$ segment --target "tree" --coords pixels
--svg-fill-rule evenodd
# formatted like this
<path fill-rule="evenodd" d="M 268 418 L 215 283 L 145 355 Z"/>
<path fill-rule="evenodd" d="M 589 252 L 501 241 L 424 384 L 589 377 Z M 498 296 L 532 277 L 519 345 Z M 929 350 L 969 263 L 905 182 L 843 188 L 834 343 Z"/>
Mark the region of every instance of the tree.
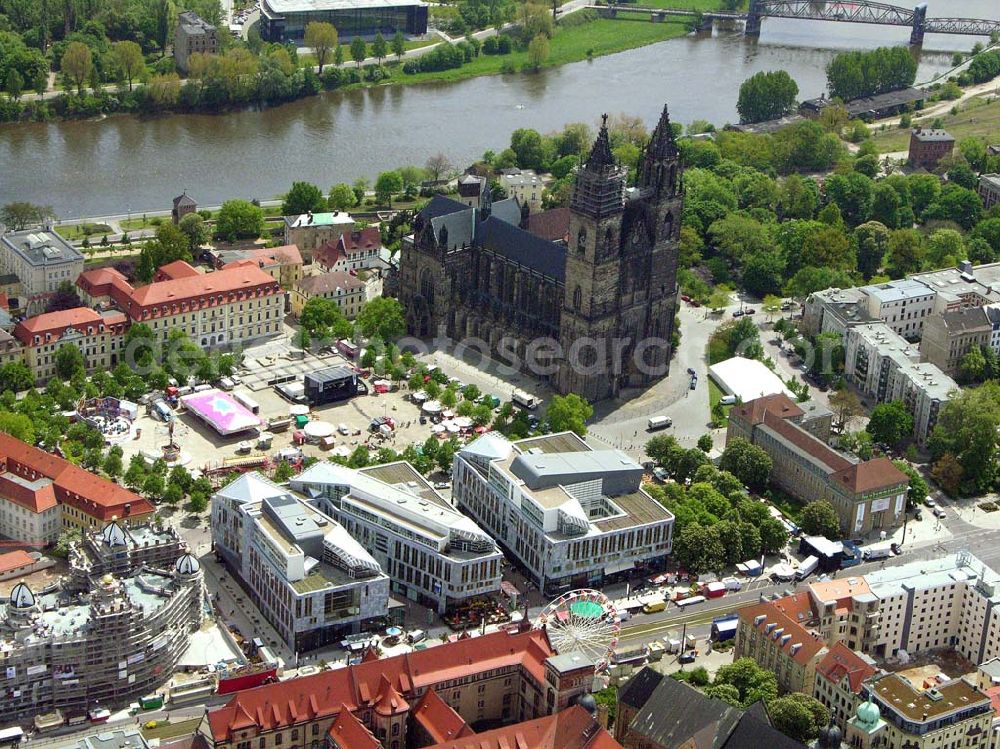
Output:
<path fill-rule="evenodd" d="M 829 710 L 815 698 L 802 693 L 791 693 L 773 700 L 767 706 L 767 713 L 774 727 L 796 741 L 806 744 L 817 737 L 821 729 L 828 725 L 830 718 Z"/>
<path fill-rule="evenodd" d="M 64 343 L 56 350 L 54 358 L 55 372 L 58 377 L 65 381 L 70 379 L 78 373 L 86 373 L 86 367 L 83 355 L 75 344 L 69 343 Z"/>
<path fill-rule="evenodd" d="M 553 396 L 547 411 L 547 415 L 551 430 L 554 432 L 571 431 L 582 437 L 586 435 L 586 422 L 593 414 L 593 408 L 587 400 L 574 393 L 563 396 Z"/>
<path fill-rule="evenodd" d="M 167 110 L 175 106 L 180 99 L 181 88 L 179 76 L 175 73 L 155 75 L 150 78 L 146 88 L 150 100 L 156 110 Z"/>
<path fill-rule="evenodd" d="M 204 220 L 198 213 L 192 213 L 183 217 L 180 221 L 178 225 L 179 230 L 187 237 L 190 252 L 193 254 L 203 246 L 209 240 L 209 233 Z"/>
<path fill-rule="evenodd" d="M 769 318 L 781 311 L 782 299 L 774 294 L 769 294 L 764 297 L 762 304 L 762 308 Z"/>
<path fill-rule="evenodd" d="M 719 461 L 719 469 L 730 472 L 751 489 L 759 492 L 766 488 L 772 468 L 772 459 L 763 449 L 743 438 L 737 438 L 728 442 Z"/>
<path fill-rule="evenodd" d="M 367 56 L 367 46 L 363 38 L 357 36 L 351 41 L 350 50 L 352 60 L 356 62 L 359 69 Z"/>
<path fill-rule="evenodd" d="M 357 202 L 354 192 L 350 186 L 345 183 L 340 183 L 331 187 L 328 203 L 330 210 L 337 212 L 346 211 L 353 207 Z"/>
<path fill-rule="evenodd" d="M 539 33 L 531 41 L 528 46 L 528 61 L 533 70 L 537 71 L 547 59 L 549 55 L 549 39 L 545 34 Z"/>
<path fill-rule="evenodd" d="M 897 468 L 909 478 L 909 486 L 907 494 L 909 507 L 915 507 L 923 503 L 928 495 L 929 489 L 927 482 L 923 477 L 908 461 L 898 460 L 892 462 Z"/>
<path fill-rule="evenodd" d="M 700 436 L 696 444 L 697 448 L 706 454 L 710 453 L 714 446 L 712 436 L 706 433 Z"/>
<path fill-rule="evenodd" d="M 313 297 L 306 302 L 301 313 L 299 322 L 302 328 L 308 332 L 310 336 L 320 339 L 338 339 L 348 337 L 351 332 L 351 327 L 337 304 L 335 300 L 318 297 Z"/>
<path fill-rule="evenodd" d="M 295 474 L 295 470 L 293 466 L 286 461 L 282 460 L 278 464 L 275 469 L 272 479 L 275 483 L 281 484 L 290 480 Z"/>
<path fill-rule="evenodd" d="M 888 273 L 893 278 L 901 278 L 910 273 L 920 270 L 923 264 L 924 252 L 922 235 L 914 229 L 901 229 L 891 233 L 887 246 L 889 258 L 888 263 Z"/>
<path fill-rule="evenodd" d="M 829 395 L 829 405 L 833 411 L 839 430 L 847 430 L 851 422 L 864 414 L 864 410 L 857 395 L 845 386 Z"/>
<path fill-rule="evenodd" d="M 895 446 L 912 435 L 914 424 L 914 419 L 902 401 L 895 401 L 877 404 L 872 412 L 866 431 L 871 435 L 875 441 Z"/>
<path fill-rule="evenodd" d="M 338 47 L 338 33 L 335 27 L 327 22 L 311 22 L 306 24 L 304 35 L 304 44 L 313 50 L 318 66 L 321 75 L 324 66 L 332 50 Z"/>
<path fill-rule="evenodd" d="M 944 453 L 932 466 L 931 474 L 934 479 L 949 496 L 957 496 L 960 491 L 965 472 L 961 463 L 953 453 Z"/>
<path fill-rule="evenodd" d="M 938 420 L 928 442 L 928 447 L 935 464 L 944 460 L 943 469 L 952 481 L 957 473 L 962 493 L 979 494 L 992 490 L 997 478 L 997 443 L 996 436 L 1000 427 L 1000 386 L 994 381 L 989 381 L 976 388 L 965 389 L 955 395 L 941 407 Z M 956 473 L 951 464 L 956 461 L 962 471 Z M 952 458 L 943 460 L 947 454 Z M 935 473 L 935 479 L 942 482 Z"/>
<path fill-rule="evenodd" d="M 867 280 L 877 273 L 882 266 L 889 245 L 890 233 L 888 229 L 884 224 L 877 221 L 868 221 L 855 228 L 854 235 L 858 246 L 857 261 L 858 269 Z"/>
<path fill-rule="evenodd" d="M 68 44 L 61 60 L 60 65 L 62 71 L 68 80 L 76 86 L 78 94 L 82 96 L 84 84 L 89 81 L 93 67 L 93 59 L 91 49 L 80 41 L 73 41 Z"/>
<path fill-rule="evenodd" d="M 138 490 L 142 487 L 148 472 L 144 458 L 139 454 L 134 454 L 130 460 L 129 466 L 124 475 L 123 480 L 126 486 L 134 491 Z"/>
<path fill-rule="evenodd" d="M 128 82 L 129 90 L 132 91 L 133 80 L 141 75 L 145 69 L 145 62 L 140 45 L 133 41 L 116 41 L 113 47 L 113 55 L 115 63 L 121 73 Z"/>
<path fill-rule="evenodd" d="M 769 703 L 777 697 L 778 692 L 777 679 L 774 672 L 761 667 L 752 658 L 744 657 L 736 660 L 731 664 L 721 666 L 717 671 L 713 686 L 730 685 L 736 688 L 739 693 L 741 706 L 746 707 L 758 701 Z"/>
<path fill-rule="evenodd" d="M 216 235 L 220 238 L 231 242 L 236 239 L 255 238 L 259 237 L 263 229 L 264 223 L 263 212 L 260 207 L 241 199 L 234 199 L 225 202 L 220 209 L 216 218 Z"/>
<path fill-rule="evenodd" d="M 170 483 L 166 485 L 162 494 L 162 502 L 167 505 L 173 507 L 178 506 L 183 500 L 184 496 L 184 492 L 178 485 Z"/>
<path fill-rule="evenodd" d="M 44 312 L 52 312 L 73 309 L 84 306 L 73 284 L 68 281 L 63 281 L 59 285 L 53 295 L 49 299 Z"/>
<path fill-rule="evenodd" d="M 397 30 L 392 40 L 391 45 L 392 51 L 396 56 L 400 61 L 405 53 L 406 45 L 405 37 L 402 32 Z"/>
<path fill-rule="evenodd" d="M 359 313 L 356 320 L 363 335 L 369 338 L 376 337 L 387 342 L 394 342 L 406 333 L 406 325 L 404 313 L 401 303 L 397 299 L 389 297 L 378 297 L 366 303 Z"/>
<path fill-rule="evenodd" d="M 328 203 L 319 187 L 304 181 L 295 181 L 285 197 L 281 209 L 284 216 L 296 216 L 311 212 L 323 212 L 328 207 Z"/>
<path fill-rule="evenodd" d="M 161 51 L 161 56 L 165 55 L 167 44 L 171 34 L 172 20 L 175 14 L 175 10 L 173 6 L 172 0 L 153 0 L 154 38 Z"/>
<path fill-rule="evenodd" d="M 165 222 L 156 228 L 155 238 L 145 244 L 140 252 L 140 257 L 136 269 L 136 275 L 139 280 L 146 283 L 151 281 L 156 270 L 166 264 L 179 260 L 191 263 L 190 239 L 179 227 L 169 222 Z"/>
<path fill-rule="evenodd" d="M 388 54 L 389 50 L 389 45 L 381 33 L 382 32 L 377 32 L 372 44 L 372 54 L 377 60 L 380 65 L 382 61 Z"/>
<path fill-rule="evenodd" d="M 826 500 L 816 500 L 807 504 L 801 514 L 801 528 L 806 534 L 824 536 L 831 539 L 837 539 L 840 535 L 840 522 L 836 511 L 832 504 Z"/>
<path fill-rule="evenodd" d="M 54 217 L 53 209 L 48 206 L 37 205 L 29 202 L 22 202 L 18 201 L 5 204 L 0 211 L 0 220 L 9 230 L 20 231 L 33 226 L 40 226 L 47 220 Z"/>
<path fill-rule="evenodd" d="M 17 69 L 10 69 L 7 73 L 4 82 L 4 88 L 11 98 L 15 101 L 20 99 L 25 83 L 23 77 Z"/>
<path fill-rule="evenodd" d="M 987 376 L 987 362 L 982 350 L 978 347 L 974 347 L 962 357 L 959 367 L 960 371 L 960 379 L 966 383 L 974 383 L 981 382 Z"/>
<path fill-rule="evenodd" d="M 36 438 L 35 431 L 35 427 L 30 417 L 24 414 L 4 411 L 0 411 L 0 431 L 10 435 L 28 444 L 34 444 Z"/>
<path fill-rule="evenodd" d="M 721 570 L 725 564 L 725 551 L 717 533 L 712 529 L 695 522 L 687 525 L 676 534 L 674 540 L 673 555 L 679 565 L 688 572 L 694 574 Z"/>
<path fill-rule="evenodd" d="M 777 119 L 792 111 L 799 90 L 797 85 L 785 70 L 776 71 L 760 71 L 743 82 L 740 88 L 737 107 L 742 123 L 753 123 Z"/>
<path fill-rule="evenodd" d="M 391 207 L 392 196 L 402 191 L 403 187 L 403 180 L 398 171 L 389 171 L 380 173 L 376 181 L 375 188 L 376 199 L 381 203 Z"/>
<path fill-rule="evenodd" d="M 0 366 L 0 393 L 8 391 L 16 393 L 27 390 L 33 386 L 35 381 L 34 373 L 26 364 L 20 361 L 13 361 Z"/>
<path fill-rule="evenodd" d="M 442 152 L 438 152 L 427 159 L 426 167 L 433 181 L 438 181 L 442 176 L 446 175 L 451 171 L 452 167 L 451 163 L 446 155 Z"/>

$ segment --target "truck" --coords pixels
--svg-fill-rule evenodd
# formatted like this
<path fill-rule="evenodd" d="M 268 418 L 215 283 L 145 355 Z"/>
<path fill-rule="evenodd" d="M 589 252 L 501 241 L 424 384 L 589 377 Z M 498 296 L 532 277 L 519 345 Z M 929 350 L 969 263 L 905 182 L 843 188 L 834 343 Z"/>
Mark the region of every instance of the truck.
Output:
<path fill-rule="evenodd" d="M 802 561 L 795 573 L 795 578 L 800 581 L 803 580 L 815 571 L 818 565 L 819 559 L 815 556 L 810 556 Z"/>
<path fill-rule="evenodd" d="M 733 577 L 723 578 L 722 583 L 726 584 L 725 585 L 727 590 L 734 592 L 740 591 L 742 587 L 742 583 L 737 578 Z"/>
<path fill-rule="evenodd" d="M 861 550 L 864 561 L 873 561 L 888 558 L 892 556 L 891 544 L 879 544 L 865 547 Z"/>
<path fill-rule="evenodd" d="M 233 396 L 236 401 L 242 405 L 248 410 L 255 414 L 259 414 L 260 410 L 260 405 L 252 398 L 248 395 L 243 393 L 237 392 Z"/>
<path fill-rule="evenodd" d="M 654 431 L 665 428 L 668 428 L 672 426 L 672 419 L 668 416 L 661 415 L 657 416 L 649 417 L 647 424 L 647 431 Z"/>
<path fill-rule="evenodd" d="M 535 410 L 539 404 L 539 400 L 534 396 L 520 389 L 515 389 L 512 394 L 512 399 L 513 403 L 528 410 Z"/>

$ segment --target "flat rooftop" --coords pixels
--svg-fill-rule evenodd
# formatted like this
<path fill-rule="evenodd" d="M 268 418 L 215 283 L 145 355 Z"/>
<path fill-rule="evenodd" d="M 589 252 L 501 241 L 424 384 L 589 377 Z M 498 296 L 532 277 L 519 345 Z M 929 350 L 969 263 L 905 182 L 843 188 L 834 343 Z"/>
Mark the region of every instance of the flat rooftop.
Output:
<path fill-rule="evenodd" d="M 915 279 L 899 279 L 880 284 L 865 286 L 861 288 L 866 294 L 884 303 L 914 299 L 934 295 L 934 292 L 923 283 Z"/>
<path fill-rule="evenodd" d="M 910 563 L 878 570 L 866 574 L 865 578 L 872 592 L 880 598 L 884 598 L 902 594 L 910 590 L 918 591 L 950 584 L 972 583 L 983 576 L 988 586 L 985 590 L 988 594 L 990 587 L 1000 587 L 1000 576 L 969 552 L 964 551 L 929 560 L 918 560 Z M 993 602 L 1000 603 L 1000 596 L 995 593 L 987 596 Z"/>
<path fill-rule="evenodd" d="M 911 721 L 918 722 L 926 722 L 955 711 L 966 709 L 979 703 L 991 704 L 989 697 L 962 679 L 957 679 L 938 685 L 932 689 L 920 690 L 899 674 L 890 674 L 875 682 L 875 693 L 884 705 Z"/>

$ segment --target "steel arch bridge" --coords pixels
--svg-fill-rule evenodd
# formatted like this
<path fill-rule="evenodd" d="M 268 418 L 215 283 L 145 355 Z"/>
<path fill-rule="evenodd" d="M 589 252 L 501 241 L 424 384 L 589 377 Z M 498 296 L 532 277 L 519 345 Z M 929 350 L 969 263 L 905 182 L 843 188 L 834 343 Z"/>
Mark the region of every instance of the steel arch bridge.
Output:
<path fill-rule="evenodd" d="M 910 44 L 921 44 L 925 33 L 936 33 L 974 35 L 989 35 L 994 32 L 1000 32 L 1000 21 L 984 19 L 950 18 L 926 18 L 927 6 L 922 3 L 911 9 L 870 0 L 750 0 L 745 29 L 746 35 L 759 35 L 761 20 L 766 17 L 819 20 L 869 24 L 902 26 L 911 28 Z"/>

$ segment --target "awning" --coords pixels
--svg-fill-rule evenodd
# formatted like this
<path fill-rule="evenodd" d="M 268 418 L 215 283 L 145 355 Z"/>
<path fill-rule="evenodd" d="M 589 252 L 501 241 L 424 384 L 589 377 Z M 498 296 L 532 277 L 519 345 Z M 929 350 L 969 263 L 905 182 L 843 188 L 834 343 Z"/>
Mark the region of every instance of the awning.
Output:
<path fill-rule="evenodd" d="M 625 562 L 617 562 L 607 565 L 604 570 L 605 575 L 610 575 L 634 569 L 634 562 L 630 561 Z"/>

